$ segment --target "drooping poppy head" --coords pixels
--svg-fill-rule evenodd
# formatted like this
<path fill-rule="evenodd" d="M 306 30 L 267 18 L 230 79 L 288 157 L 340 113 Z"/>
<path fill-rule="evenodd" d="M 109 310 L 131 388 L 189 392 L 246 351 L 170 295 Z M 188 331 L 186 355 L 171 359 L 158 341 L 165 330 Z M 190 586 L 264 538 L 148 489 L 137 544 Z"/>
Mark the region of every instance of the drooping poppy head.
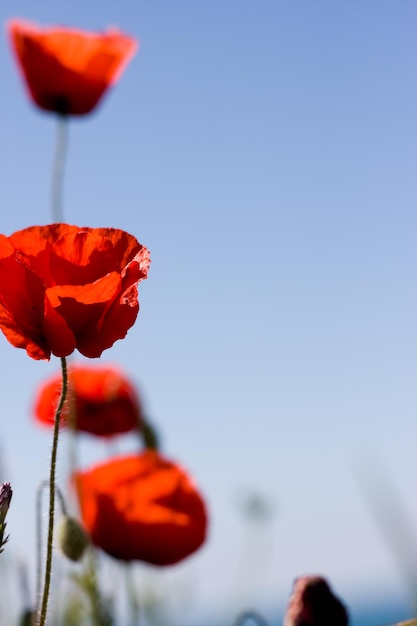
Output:
<path fill-rule="evenodd" d="M 199 548 L 206 538 L 207 516 L 205 504 L 189 476 L 179 465 L 164 458 L 157 451 L 146 451 L 140 455 L 119 457 L 74 476 L 77 488 L 83 522 L 94 544 L 115 558 L 126 561 L 139 560 L 158 565 L 174 564 L 188 556 Z"/>
<path fill-rule="evenodd" d="M 284 621 L 284 626 L 347 626 L 349 620 L 347 611 L 344 605 L 333 593 L 327 582 L 323 577 L 319 576 L 306 575 L 300 577 L 295 580 L 292 592 L 288 604 Z"/>
<path fill-rule="evenodd" d="M 141 417 L 142 411 L 138 395 L 134 385 L 128 380 L 126 376 L 115 367 L 105 366 L 98 367 L 78 366 L 74 365 L 70 368 L 68 376 L 68 399 L 65 403 L 61 416 L 61 427 L 73 427 L 75 430 L 106 437 L 128 432 L 139 428 L 141 424 Z M 38 390 L 34 405 L 34 414 L 37 421 L 44 425 L 53 427 L 56 409 L 62 389 L 62 375 L 59 373 L 42 384 Z"/>
<path fill-rule="evenodd" d="M 76 349 L 89 358 L 98 357 L 117 340 L 123 338 L 135 321 L 139 309 L 137 284 L 146 278 L 150 262 L 148 250 L 131 235 L 119 229 L 79 227 L 65 224 L 52 224 L 44 226 L 34 226 L 16 232 L 9 237 L 0 234 L 0 328 L 10 343 L 16 347 L 25 348 L 29 356 L 35 359 L 49 359 L 51 354 L 64 358 Z"/>
<path fill-rule="evenodd" d="M 106 33 L 91 33 L 80 30 L 61 27 L 41 28 L 27 21 L 14 19 L 7 24 L 7 28 L 14 53 L 32 99 L 42 109 L 68 115 L 83 115 L 93 110 L 108 88 L 116 82 L 127 64 L 136 51 L 138 45 L 136 40 L 115 30 L 111 30 Z"/>

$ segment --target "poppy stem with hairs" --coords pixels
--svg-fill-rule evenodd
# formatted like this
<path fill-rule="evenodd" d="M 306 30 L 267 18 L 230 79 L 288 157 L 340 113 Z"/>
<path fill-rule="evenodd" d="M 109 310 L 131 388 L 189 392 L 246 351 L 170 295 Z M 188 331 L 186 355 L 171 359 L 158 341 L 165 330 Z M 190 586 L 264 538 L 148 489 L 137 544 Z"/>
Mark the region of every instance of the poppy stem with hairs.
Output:
<path fill-rule="evenodd" d="M 36 578 L 36 601 L 40 602 L 41 588 L 42 560 L 42 496 L 45 488 L 50 486 L 48 480 L 44 480 L 39 485 L 37 490 L 36 509 L 37 514 L 36 533 L 36 559 L 37 563 Z M 64 516 L 67 515 L 65 500 L 60 489 L 55 485 L 55 490 L 61 507 L 61 511 Z"/>
<path fill-rule="evenodd" d="M 62 387 L 61 394 L 56 411 L 55 416 L 51 456 L 49 486 L 49 513 L 47 543 L 47 550 L 43 594 L 38 624 L 40 626 L 45 626 L 46 620 L 49 594 L 51 577 L 52 561 L 53 535 L 55 508 L 55 486 L 56 464 L 61 413 L 65 402 L 68 388 L 68 375 L 66 357 L 61 357 L 62 377 Z"/>
<path fill-rule="evenodd" d="M 59 112 L 57 122 L 56 141 L 54 158 L 53 163 L 52 177 L 51 194 L 52 218 L 54 222 L 59 223 L 64 221 L 62 195 L 63 197 L 63 191 L 64 169 L 68 143 L 68 116 Z"/>

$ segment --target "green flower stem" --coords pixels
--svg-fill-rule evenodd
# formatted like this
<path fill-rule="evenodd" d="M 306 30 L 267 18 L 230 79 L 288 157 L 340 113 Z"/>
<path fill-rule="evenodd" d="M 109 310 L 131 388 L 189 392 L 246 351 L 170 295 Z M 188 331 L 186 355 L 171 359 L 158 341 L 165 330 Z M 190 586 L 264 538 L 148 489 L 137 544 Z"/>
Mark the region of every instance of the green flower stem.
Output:
<path fill-rule="evenodd" d="M 53 222 L 63 222 L 64 220 L 62 204 L 63 186 L 65 161 L 67 152 L 68 140 L 68 116 L 59 113 L 58 117 L 55 152 L 53 164 L 51 194 L 52 216 Z"/>
<path fill-rule="evenodd" d="M 66 398 L 68 387 L 68 375 L 66 357 L 61 357 L 62 377 L 62 390 L 58 405 L 56 410 L 54 426 L 50 468 L 49 489 L 49 514 L 47 544 L 47 550 L 43 594 L 40 612 L 39 622 L 39 626 L 45 626 L 46 620 L 51 578 L 52 562 L 53 538 L 55 507 L 55 488 L 56 465 L 61 414 Z"/>
<path fill-rule="evenodd" d="M 48 480 L 44 480 L 39 485 L 37 489 L 36 510 L 37 514 L 36 531 L 36 559 L 37 563 L 36 580 L 36 598 L 39 603 L 41 592 L 42 556 L 42 497 L 45 487 L 49 487 L 50 485 Z M 61 511 L 64 516 L 67 515 L 65 500 L 59 488 L 55 486 L 55 491 L 61 506 Z"/>
<path fill-rule="evenodd" d="M 114 626 L 114 621 L 112 605 L 109 601 L 102 597 L 99 588 L 97 576 L 97 555 L 94 549 L 90 548 L 88 552 L 88 558 L 85 571 L 83 575 L 76 578 L 76 581 L 87 596 L 90 602 L 91 610 L 91 624 L 94 626 Z"/>

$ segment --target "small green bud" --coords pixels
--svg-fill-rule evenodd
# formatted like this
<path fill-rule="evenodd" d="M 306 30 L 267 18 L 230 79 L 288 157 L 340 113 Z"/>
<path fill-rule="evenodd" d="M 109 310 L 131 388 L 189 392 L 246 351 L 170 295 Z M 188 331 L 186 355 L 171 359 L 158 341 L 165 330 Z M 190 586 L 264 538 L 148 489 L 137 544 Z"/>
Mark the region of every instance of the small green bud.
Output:
<path fill-rule="evenodd" d="M 89 537 L 80 524 L 76 519 L 64 515 L 61 519 L 58 528 L 58 542 L 63 554 L 73 561 L 77 561 L 81 559 L 89 543 Z"/>

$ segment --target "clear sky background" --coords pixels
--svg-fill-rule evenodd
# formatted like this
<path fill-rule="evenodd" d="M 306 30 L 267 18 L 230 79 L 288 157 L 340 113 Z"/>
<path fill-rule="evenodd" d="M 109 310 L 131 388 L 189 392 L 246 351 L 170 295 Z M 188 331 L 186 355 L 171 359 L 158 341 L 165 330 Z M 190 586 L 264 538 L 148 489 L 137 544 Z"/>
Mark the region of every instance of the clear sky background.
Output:
<path fill-rule="evenodd" d="M 104 354 L 101 362 L 121 364 L 140 387 L 148 413 L 160 427 L 165 453 L 190 469 L 207 498 L 211 515 L 210 540 L 201 552 L 163 576 L 167 586 L 193 591 L 191 615 L 251 604 L 272 608 L 285 602 L 294 577 L 303 573 L 323 573 L 351 606 L 378 591 L 408 601 L 401 569 L 371 516 L 370 501 L 399 513 L 399 498 L 414 536 L 409 552 L 417 554 L 416 242 L 417 226 L 417 3 L 413 0 L 313 0 L 184 0 L 58 2 L 47 0 L 17 0 L 0 4 L 2 22 L 15 15 L 46 24 L 64 24 L 96 31 L 114 24 L 140 39 L 140 50 L 117 85 L 94 115 L 71 121 L 64 207 L 66 221 L 79 225 L 120 227 L 132 233 L 152 251 L 150 278 L 140 285 L 141 312 L 129 335 Z M 38 112 L 28 100 L 4 35 L 0 42 L 2 93 L 0 128 L 0 233 L 51 221 L 49 187 L 56 126 L 54 116 Z M 1 456 L 4 478 L 13 482 L 14 498 L 9 520 L 10 552 L 29 559 L 34 549 L 34 493 L 39 480 L 47 477 L 50 436 L 31 422 L 31 404 L 38 383 L 58 369 L 58 361 L 36 362 L 0 337 Z M 241 509 L 249 494 L 265 497 L 273 514 L 266 521 L 250 522 Z M 372 471 L 382 495 L 364 497 L 357 478 L 368 485 Z M 92 440 L 85 447 L 85 461 L 101 456 Z M 379 459 L 386 473 L 379 473 L 372 459 Z"/>

